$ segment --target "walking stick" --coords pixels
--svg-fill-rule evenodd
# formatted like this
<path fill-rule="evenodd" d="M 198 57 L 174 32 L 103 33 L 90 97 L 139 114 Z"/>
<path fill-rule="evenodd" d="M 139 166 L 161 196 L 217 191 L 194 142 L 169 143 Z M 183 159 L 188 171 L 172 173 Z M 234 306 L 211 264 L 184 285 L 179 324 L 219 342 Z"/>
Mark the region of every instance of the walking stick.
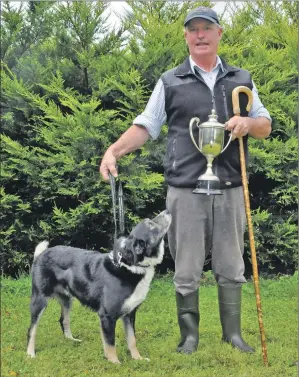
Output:
<path fill-rule="evenodd" d="M 266 342 L 264 328 L 262 318 L 261 298 L 260 294 L 258 272 L 256 253 L 254 238 L 253 228 L 250 209 L 250 202 L 249 195 L 247 178 L 246 173 L 246 167 L 244 151 L 243 138 L 239 136 L 240 163 L 241 165 L 241 172 L 245 206 L 248 228 L 250 246 L 252 263 L 253 271 L 253 275 L 257 309 L 261 340 L 262 352 L 264 364 L 266 366 L 270 365 L 268 363 Z M 243 92 L 247 94 L 248 98 L 248 103 L 246 109 L 248 112 L 252 105 L 253 99 L 253 95 L 251 91 L 248 87 L 242 86 L 238 86 L 233 90 L 232 95 L 233 110 L 234 114 L 240 116 L 239 93 Z"/>

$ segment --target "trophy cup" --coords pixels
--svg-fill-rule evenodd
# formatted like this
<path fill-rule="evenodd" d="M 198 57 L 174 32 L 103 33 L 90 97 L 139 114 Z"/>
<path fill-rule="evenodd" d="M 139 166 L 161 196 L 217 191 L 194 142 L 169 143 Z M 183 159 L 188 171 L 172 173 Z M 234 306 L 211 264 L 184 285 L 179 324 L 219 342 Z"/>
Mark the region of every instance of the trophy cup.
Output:
<path fill-rule="evenodd" d="M 190 136 L 196 148 L 206 157 L 207 163 L 207 168 L 206 172 L 198 177 L 196 188 L 193 193 L 212 195 L 217 195 L 222 194 L 220 187 L 220 180 L 212 171 L 212 161 L 229 146 L 232 138 L 232 132 L 225 147 L 223 149 L 224 143 L 225 125 L 218 122 L 216 113 L 213 108 L 212 111 L 207 122 L 200 124 L 199 125 L 200 119 L 196 117 L 191 119 L 189 125 Z M 193 132 L 193 128 L 194 122 L 199 130 L 199 140 L 197 145 L 194 139 Z"/>

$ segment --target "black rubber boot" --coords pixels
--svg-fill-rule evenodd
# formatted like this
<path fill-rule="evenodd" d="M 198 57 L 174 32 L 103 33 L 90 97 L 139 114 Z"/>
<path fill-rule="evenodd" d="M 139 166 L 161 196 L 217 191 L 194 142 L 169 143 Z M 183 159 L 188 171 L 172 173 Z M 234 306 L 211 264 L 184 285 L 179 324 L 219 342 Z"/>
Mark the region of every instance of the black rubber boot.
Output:
<path fill-rule="evenodd" d="M 219 303 L 220 317 L 223 333 L 222 340 L 225 342 L 230 343 L 233 347 L 237 348 L 241 351 L 246 352 L 255 352 L 255 350 L 251 347 L 242 339 L 241 332 L 241 286 L 232 287 L 234 288 L 218 285 L 218 295 Z"/>
<path fill-rule="evenodd" d="M 196 351 L 198 346 L 199 338 L 199 305 L 198 290 L 197 290 L 185 296 L 184 296 L 177 292 L 176 293 L 177 313 L 181 336 L 181 340 L 177 348 L 177 352 L 182 353 L 190 354 Z"/>

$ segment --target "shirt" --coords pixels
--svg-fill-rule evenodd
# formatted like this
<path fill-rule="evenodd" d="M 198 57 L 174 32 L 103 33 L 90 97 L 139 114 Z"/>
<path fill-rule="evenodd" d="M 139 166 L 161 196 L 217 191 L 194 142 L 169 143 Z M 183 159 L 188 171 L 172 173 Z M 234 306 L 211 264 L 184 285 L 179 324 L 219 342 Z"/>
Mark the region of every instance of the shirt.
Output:
<path fill-rule="evenodd" d="M 162 126 L 165 124 L 167 117 L 165 110 L 165 94 L 163 82 L 159 79 L 151 95 L 144 111 L 134 119 L 133 124 L 141 125 L 147 129 L 152 139 L 157 139 L 160 133 Z M 194 66 L 196 66 L 198 71 L 211 91 L 213 90 L 218 73 L 220 69 L 223 70 L 221 59 L 217 56 L 216 64 L 212 71 L 208 72 L 196 65 L 196 64 L 189 55 L 190 64 L 192 72 L 194 73 Z M 264 107 L 259 98 L 257 89 L 253 81 L 253 87 L 252 91 L 253 97 L 253 101 L 251 109 L 249 112 L 248 116 L 252 118 L 264 117 L 272 121 L 269 113 L 265 107 Z"/>

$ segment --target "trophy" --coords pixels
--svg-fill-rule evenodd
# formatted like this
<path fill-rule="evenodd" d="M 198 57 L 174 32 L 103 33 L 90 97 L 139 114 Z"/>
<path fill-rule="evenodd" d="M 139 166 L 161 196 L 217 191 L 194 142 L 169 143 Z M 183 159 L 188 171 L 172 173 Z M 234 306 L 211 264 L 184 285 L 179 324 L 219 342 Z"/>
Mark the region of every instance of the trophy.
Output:
<path fill-rule="evenodd" d="M 216 113 L 213 108 L 212 111 L 207 122 L 200 124 L 199 125 L 200 119 L 196 117 L 191 119 L 189 125 L 190 136 L 196 148 L 206 157 L 207 163 L 207 168 L 206 172 L 198 177 L 196 188 L 193 193 L 212 195 L 217 195 L 222 194 L 220 187 L 220 179 L 212 172 L 212 163 L 215 157 L 216 157 L 221 153 L 226 150 L 230 143 L 232 138 L 232 132 L 225 148 L 224 144 L 225 125 L 218 122 Z M 193 128 L 194 122 L 199 130 L 199 135 L 198 146 L 194 139 L 193 132 Z"/>

